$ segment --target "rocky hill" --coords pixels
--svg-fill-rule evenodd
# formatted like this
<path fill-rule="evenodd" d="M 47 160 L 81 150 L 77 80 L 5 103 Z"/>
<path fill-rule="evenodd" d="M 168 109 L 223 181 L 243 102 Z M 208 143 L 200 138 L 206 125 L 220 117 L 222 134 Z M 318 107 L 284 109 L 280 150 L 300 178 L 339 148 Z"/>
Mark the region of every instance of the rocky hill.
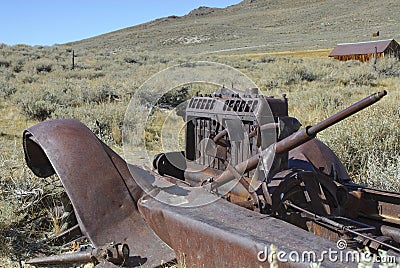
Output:
<path fill-rule="evenodd" d="M 68 44 L 80 48 L 106 49 L 114 51 L 119 50 L 150 51 L 162 53 L 196 54 L 220 51 L 238 51 L 234 53 L 246 53 L 258 51 L 280 51 L 306 49 L 330 48 L 339 43 L 371 40 L 373 32 L 380 31 L 380 36 L 375 38 L 383 39 L 394 38 L 400 39 L 398 16 L 400 12 L 400 1 L 396 0 L 379 1 L 359 0 L 355 1 L 339 0 L 300 0 L 296 1 L 288 0 L 245 0 L 236 5 L 223 8 L 200 7 L 183 16 L 170 16 L 84 40 Z"/>

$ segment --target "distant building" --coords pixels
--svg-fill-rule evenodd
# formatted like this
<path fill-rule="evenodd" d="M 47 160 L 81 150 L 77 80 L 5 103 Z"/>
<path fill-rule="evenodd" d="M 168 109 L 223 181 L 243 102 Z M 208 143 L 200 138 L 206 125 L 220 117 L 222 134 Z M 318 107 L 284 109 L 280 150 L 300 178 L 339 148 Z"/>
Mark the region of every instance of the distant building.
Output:
<path fill-rule="evenodd" d="M 328 56 L 342 61 L 353 60 L 358 60 L 362 62 L 368 61 L 374 58 L 376 52 L 378 58 L 380 57 L 391 56 L 400 59 L 400 46 L 393 38 L 388 40 L 383 40 L 373 41 L 354 43 L 350 43 L 338 44 L 332 51 Z"/>

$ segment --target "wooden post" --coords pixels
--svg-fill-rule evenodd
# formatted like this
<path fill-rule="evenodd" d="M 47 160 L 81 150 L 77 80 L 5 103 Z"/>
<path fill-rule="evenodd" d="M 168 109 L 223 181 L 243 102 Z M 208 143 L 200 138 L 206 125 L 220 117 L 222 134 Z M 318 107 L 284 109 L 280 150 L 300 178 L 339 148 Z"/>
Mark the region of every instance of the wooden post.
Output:
<path fill-rule="evenodd" d="M 374 60 L 373 67 L 374 71 L 376 71 L 377 56 L 377 47 L 375 46 Z"/>
<path fill-rule="evenodd" d="M 74 53 L 74 49 L 72 52 L 72 70 L 74 69 L 75 61 L 74 63 L 75 54 Z"/>

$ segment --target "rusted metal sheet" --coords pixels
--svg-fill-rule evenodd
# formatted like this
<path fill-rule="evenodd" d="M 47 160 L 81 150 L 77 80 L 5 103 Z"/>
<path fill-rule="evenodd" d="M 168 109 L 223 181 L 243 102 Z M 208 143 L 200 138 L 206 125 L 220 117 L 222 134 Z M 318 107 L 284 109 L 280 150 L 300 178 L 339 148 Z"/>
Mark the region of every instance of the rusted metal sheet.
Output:
<path fill-rule="evenodd" d="M 79 225 L 84 235 L 97 247 L 113 242 L 127 244 L 131 250 L 130 260 L 132 265 L 154 266 L 172 260 L 174 256 L 173 251 L 157 237 L 145 222 L 137 210 L 136 203 L 143 191 L 137 186 L 130 173 L 125 162 L 115 153 L 103 143 L 85 126 L 77 120 L 63 119 L 46 121 L 32 127 L 24 132 L 24 147 L 27 163 L 37 175 L 44 177 L 51 175 L 53 169 L 57 173 L 73 205 Z"/>
<path fill-rule="evenodd" d="M 208 205 L 195 209 L 170 206 L 160 202 L 149 196 L 145 196 L 138 202 L 139 210 L 144 216 L 147 222 L 160 238 L 174 249 L 178 258 L 189 267 L 271 267 L 270 263 L 262 259 L 264 249 L 270 249 L 272 244 L 277 247 L 276 253 L 282 251 L 282 256 L 287 256 L 292 252 L 299 254 L 306 252 L 314 252 L 317 257 L 322 256 L 324 250 L 337 250 L 336 243 L 311 234 L 295 226 L 269 216 L 260 214 L 240 207 L 221 199 Z M 280 262 L 278 267 L 310 267 L 308 262 Z M 343 267 L 343 263 L 330 262 L 328 258 L 321 258 L 322 267 Z M 347 263 L 347 267 L 355 267 L 356 263 Z"/>
<path fill-rule="evenodd" d="M 396 192 L 385 191 L 361 186 L 359 185 L 349 183 L 345 186 L 350 190 L 349 195 L 351 201 L 346 209 L 348 216 L 355 217 L 362 217 L 372 219 L 378 221 L 379 224 L 395 224 L 400 225 L 400 194 Z"/>
<path fill-rule="evenodd" d="M 340 56 L 351 55 L 374 54 L 375 52 L 375 48 L 377 49 L 377 53 L 381 53 L 385 51 L 390 44 L 390 43 L 394 41 L 395 43 L 394 39 L 389 39 L 387 40 L 382 40 L 362 42 L 352 43 L 348 43 L 338 44 L 332 51 L 329 55 L 329 57 Z"/>
<path fill-rule="evenodd" d="M 308 171 L 320 171 L 328 175 L 330 175 L 334 178 L 341 181 L 350 181 L 349 176 L 345 168 L 336 155 L 332 151 L 332 150 L 319 140 L 315 138 L 289 151 L 289 168 L 297 168 Z"/>

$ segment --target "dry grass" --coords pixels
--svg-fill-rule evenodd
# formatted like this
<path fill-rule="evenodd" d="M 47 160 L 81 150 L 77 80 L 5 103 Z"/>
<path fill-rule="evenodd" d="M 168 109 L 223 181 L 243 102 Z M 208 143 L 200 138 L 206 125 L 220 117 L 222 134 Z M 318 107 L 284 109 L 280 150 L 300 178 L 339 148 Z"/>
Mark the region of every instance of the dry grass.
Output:
<path fill-rule="evenodd" d="M 47 193 L 58 190 L 52 178 L 45 180 L 36 178 L 25 166 L 20 135 L 24 129 L 42 120 L 61 117 L 72 117 L 82 121 L 107 143 L 119 151 L 122 139 L 121 129 L 125 111 L 132 94 L 145 80 L 158 71 L 173 65 L 190 60 L 208 60 L 220 62 L 238 68 L 256 82 L 266 95 L 280 95 L 285 92 L 289 98 L 290 114 L 296 117 L 305 125 L 314 124 L 321 120 L 371 93 L 385 89 L 390 93 L 382 101 L 353 117 L 322 133 L 319 137 L 329 145 L 339 156 L 356 182 L 391 190 L 400 190 L 400 170 L 399 166 L 400 152 L 400 111 L 398 106 L 400 95 L 400 63 L 392 59 L 379 60 L 376 73 L 370 63 L 348 62 L 344 63 L 321 57 L 326 51 L 302 51 L 290 53 L 241 55 L 233 57 L 203 56 L 181 58 L 170 55 L 157 56 L 148 53 L 124 52 L 113 54 L 95 50 L 78 53 L 76 70 L 70 70 L 70 48 L 62 46 L 48 48 L 20 46 L 3 46 L 0 51 L 0 62 L 8 62 L 0 66 L 0 140 L 2 147 L 0 154 L 0 244 L 1 266 L 14 267 L 40 247 L 37 242 L 52 234 L 62 230 L 63 224 L 56 212 L 38 203 L 28 209 L 21 209 L 35 197 L 33 189 L 42 189 Z M 154 152 L 161 151 L 158 126 L 162 125 L 164 115 L 158 114 L 148 126 L 147 145 Z M 21 199 L 14 190 L 33 192 Z M 35 224 L 27 224 L 39 216 L 41 220 Z M 178 124 L 178 119 L 172 118 L 171 125 Z M 47 245 L 39 245 L 48 250 Z"/>
<path fill-rule="evenodd" d="M 333 50 L 329 49 L 319 49 L 317 50 L 305 50 L 293 51 L 289 51 L 277 52 L 269 53 L 266 55 L 273 56 L 280 56 L 282 57 L 287 56 L 295 58 L 312 59 L 326 59 L 331 51 Z"/>
<path fill-rule="evenodd" d="M 245 57 L 255 59 L 261 58 L 264 57 L 289 57 L 301 59 L 326 59 L 332 50 L 333 49 L 319 49 L 317 50 L 303 50 L 289 51 L 273 52 L 255 53 L 251 53 L 223 55 L 219 57 L 223 57 L 230 58 Z"/>

